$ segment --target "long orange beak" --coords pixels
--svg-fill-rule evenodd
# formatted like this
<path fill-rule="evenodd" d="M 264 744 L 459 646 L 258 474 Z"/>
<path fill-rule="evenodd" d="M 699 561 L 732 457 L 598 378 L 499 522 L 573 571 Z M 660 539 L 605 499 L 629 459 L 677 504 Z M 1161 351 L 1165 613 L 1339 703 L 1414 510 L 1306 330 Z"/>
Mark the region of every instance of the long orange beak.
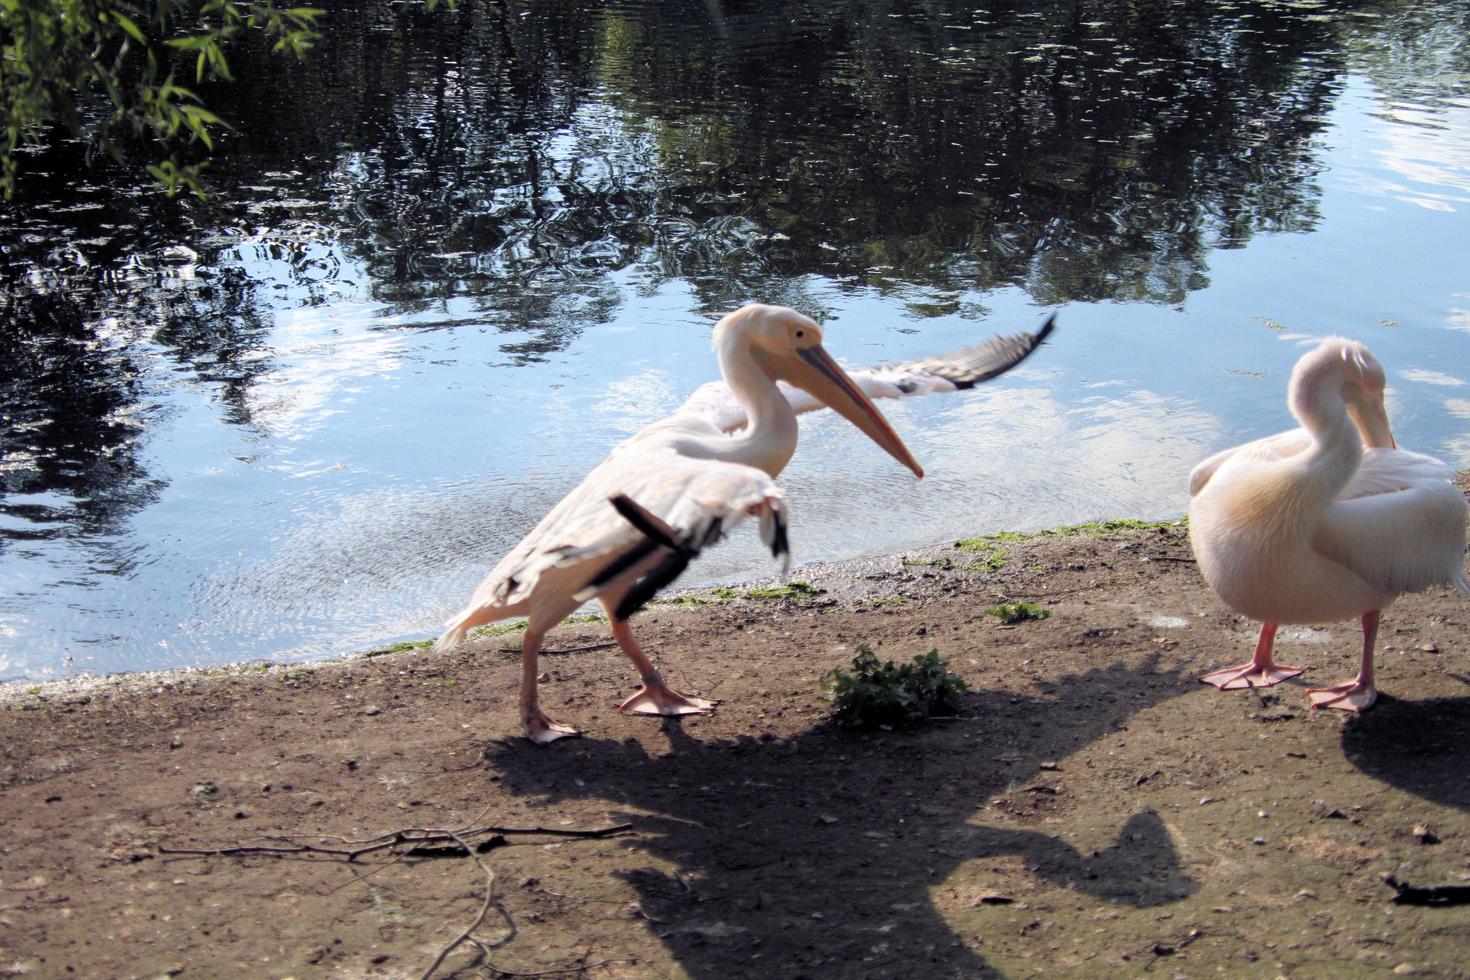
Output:
<path fill-rule="evenodd" d="M 1357 428 L 1365 445 L 1372 448 L 1396 448 L 1396 441 L 1392 434 L 1382 396 L 1368 399 L 1363 406 L 1349 400 L 1346 405 L 1349 415 Z"/>
<path fill-rule="evenodd" d="M 867 397 L 818 343 L 810 347 L 794 350 L 796 357 L 763 357 L 768 369 L 775 376 L 801 388 L 844 417 L 866 434 L 880 447 L 919 477 L 923 478 L 923 470 L 885 418 Z"/>

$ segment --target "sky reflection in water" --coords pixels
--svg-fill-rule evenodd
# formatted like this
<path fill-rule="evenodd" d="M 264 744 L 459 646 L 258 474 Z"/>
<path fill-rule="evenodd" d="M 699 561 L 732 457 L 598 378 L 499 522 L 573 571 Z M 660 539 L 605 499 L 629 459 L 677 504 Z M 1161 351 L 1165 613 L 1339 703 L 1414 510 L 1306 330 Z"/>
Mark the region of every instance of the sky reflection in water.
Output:
<path fill-rule="evenodd" d="M 1286 335 L 1343 332 L 1365 340 L 1389 369 L 1391 411 L 1401 444 L 1470 466 L 1470 285 L 1462 276 L 1470 193 L 1469 5 L 1140 5 L 1123 21 L 1026 8 L 787 5 L 718 22 L 659 6 L 557 3 L 428 17 L 368 2 L 269 98 L 228 90 L 214 96 L 249 148 L 222 166 L 211 207 L 175 206 L 115 173 L 69 188 L 77 156 L 64 146 L 38 158 L 13 210 L 0 332 L 0 679 L 325 655 L 434 632 L 496 560 L 625 435 L 669 412 L 716 370 L 707 340 L 713 314 L 750 299 L 789 303 L 825 321 L 831 352 L 851 366 L 934 353 L 1060 316 L 1055 342 L 1010 376 L 972 393 L 883 406 L 930 475 L 919 483 L 839 419 L 811 416 L 787 473 L 797 562 L 895 551 L 997 529 L 1183 513 L 1189 466 L 1212 450 L 1287 427 L 1284 381 L 1301 348 Z M 772 568 L 746 533 L 699 561 L 681 585 L 765 576 Z"/>

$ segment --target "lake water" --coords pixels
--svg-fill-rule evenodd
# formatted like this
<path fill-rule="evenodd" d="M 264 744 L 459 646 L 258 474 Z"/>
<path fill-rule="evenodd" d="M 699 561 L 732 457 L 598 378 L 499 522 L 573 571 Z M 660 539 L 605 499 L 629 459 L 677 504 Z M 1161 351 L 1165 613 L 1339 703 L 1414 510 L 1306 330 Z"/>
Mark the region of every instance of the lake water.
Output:
<path fill-rule="evenodd" d="M 850 366 L 931 354 L 1059 317 L 1055 340 L 1010 376 L 974 391 L 883 406 L 929 474 L 919 483 L 841 420 L 811 415 L 786 473 L 797 562 L 900 551 L 991 530 L 1184 512 L 1188 468 L 1211 451 L 1290 426 L 1282 397 L 1301 334 L 1343 333 L 1366 341 L 1388 368 L 1391 414 L 1401 445 L 1470 464 L 1470 3 L 814 3 L 461 2 L 451 13 L 388 3 L 333 4 L 327 35 L 303 66 L 251 49 L 234 55 L 238 85 L 205 93 L 237 130 L 213 168 L 210 202 L 169 201 L 128 170 L 86 165 L 82 148 L 64 143 L 30 156 L 0 246 L 0 680 L 253 660 L 305 660 L 433 634 L 498 559 L 621 438 L 669 412 L 717 369 L 707 341 L 713 316 L 751 299 L 789 304 L 824 322 L 829 350 Z M 762 577 L 772 565 L 744 530 L 697 562 L 681 585 Z"/>

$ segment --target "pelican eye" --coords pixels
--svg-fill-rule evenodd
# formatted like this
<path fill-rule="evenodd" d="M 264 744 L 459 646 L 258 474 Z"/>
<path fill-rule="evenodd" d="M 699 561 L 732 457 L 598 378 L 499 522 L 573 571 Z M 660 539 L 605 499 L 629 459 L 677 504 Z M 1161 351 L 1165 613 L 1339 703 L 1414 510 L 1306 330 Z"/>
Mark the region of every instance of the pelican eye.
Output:
<path fill-rule="evenodd" d="M 804 337 L 804 330 L 797 330 L 795 334 L 796 338 L 800 338 Z"/>

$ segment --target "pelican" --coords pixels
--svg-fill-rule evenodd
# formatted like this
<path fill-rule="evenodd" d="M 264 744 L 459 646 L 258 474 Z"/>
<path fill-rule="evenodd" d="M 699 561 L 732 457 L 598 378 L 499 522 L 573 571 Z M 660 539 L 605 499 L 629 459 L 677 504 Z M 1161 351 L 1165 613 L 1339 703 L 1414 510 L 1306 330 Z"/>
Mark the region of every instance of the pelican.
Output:
<path fill-rule="evenodd" d="M 1363 638 L 1360 672 L 1352 681 L 1307 691 L 1313 707 L 1362 712 L 1376 701 L 1373 655 L 1381 613 L 1398 595 L 1448 583 L 1469 596 L 1470 588 L 1462 564 L 1465 549 L 1467 506 L 1449 467 L 1436 459 L 1396 448 L 1384 405 L 1385 371 L 1360 342 L 1326 337 L 1295 365 L 1288 388 L 1288 407 L 1302 427 L 1221 452 L 1198 464 L 1190 475 L 1190 539 L 1200 569 L 1208 583 L 1231 608 L 1263 623 L 1252 661 L 1206 674 L 1200 680 L 1226 690 L 1272 685 L 1302 673 L 1301 668 L 1274 663 L 1273 648 L 1277 625 L 1319 623 L 1361 618 Z"/>
<path fill-rule="evenodd" d="M 621 711 L 671 716 L 709 713 L 715 702 L 670 688 L 632 636 L 627 618 L 681 572 L 693 555 L 749 516 L 757 520 L 762 541 L 783 561 L 788 557 L 785 498 L 774 480 L 796 451 L 798 409 L 831 406 L 919 478 L 924 471 L 862 388 L 883 396 L 967 387 L 1018 364 L 1050 330 L 995 340 L 958 356 L 865 371 L 861 387 L 822 348 L 822 330 L 813 320 L 789 308 L 752 303 L 720 319 L 712 336 L 724 382 L 703 387 L 671 417 L 654 423 L 619 445 L 493 569 L 433 647 L 436 652 L 451 650 L 474 626 L 525 615 L 519 705 L 525 735 L 540 745 L 580 733 L 552 719 L 538 705 L 537 658 L 545 633 L 587 600 L 596 597 L 608 615 L 614 638 L 640 675 L 643 687 L 619 706 Z"/>

